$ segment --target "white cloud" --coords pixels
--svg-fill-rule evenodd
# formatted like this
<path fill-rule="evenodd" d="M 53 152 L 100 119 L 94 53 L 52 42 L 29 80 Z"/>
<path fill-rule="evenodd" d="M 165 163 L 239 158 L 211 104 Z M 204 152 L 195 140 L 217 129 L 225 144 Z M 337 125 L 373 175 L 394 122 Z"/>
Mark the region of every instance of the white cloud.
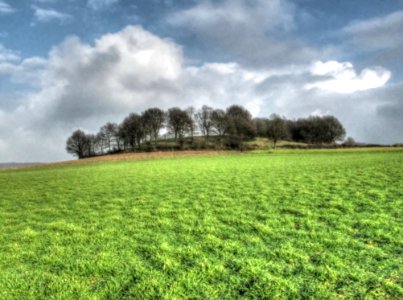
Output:
<path fill-rule="evenodd" d="M 6 62 L 12 62 L 19 61 L 20 59 L 20 57 L 17 52 L 7 49 L 1 44 L 0 45 L 0 64 Z"/>
<path fill-rule="evenodd" d="M 88 4 L 86 5 L 92 9 L 96 10 L 101 9 L 103 8 L 117 3 L 120 0 L 88 0 Z"/>
<path fill-rule="evenodd" d="M 146 108 L 156 106 L 165 109 L 175 106 L 186 107 L 190 105 L 198 107 L 205 104 L 220 108 L 224 108 L 235 103 L 244 105 L 255 115 L 267 116 L 274 112 L 291 117 L 306 116 L 313 113 L 327 112 L 340 117 L 350 134 L 359 140 L 385 138 L 384 134 L 366 134 L 366 126 L 377 126 L 376 120 L 388 113 L 388 107 L 398 105 L 396 101 L 384 103 L 384 94 L 367 94 L 366 89 L 374 86 L 360 86 L 360 93 L 340 94 L 318 88 L 306 90 L 306 85 L 328 80 L 344 80 L 344 75 L 353 81 L 367 81 L 373 77 L 378 80 L 386 70 L 369 69 L 358 76 L 351 63 L 327 62 L 297 68 L 287 67 L 259 71 L 247 68 L 237 63 L 204 63 L 198 66 L 185 64 L 186 59 L 180 46 L 168 39 L 163 39 L 139 27 L 129 26 L 119 32 L 103 35 L 91 46 L 74 37 L 69 38 L 51 51 L 47 60 L 35 58 L 12 62 L 14 77 L 24 72 L 27 83 L 31 80 L 28 74 L 37 77 L 36 91 L 20 96 L 20 106 L 0 116 L 4 123 L 0 128 L 0 158 L 6 161 L 49 161 L 69 158 L 64 149 L 66 138 L 76 127 L 95 132 L 106 121 L 119 122 L 131 112 L 140 112 Z M 399 137 L 399 133 L 387 137 L 389 141 Z M 389 92 L 394 95 L 402 90 Z M 355 120 L 360 113 L 360 121 Z M 380 109 L 383 104 L 388 106 Z"/>
<path fill-rule="evenodd" d="M 0 14 L 7 14 L 15 12 L 15 11 L 10 5 L 5 2 L 1 0 L 0 1 Z"/>
<path fill-rule="evenodd" d="M 26 95 L 22 105 L 11 113 L 11 120 L 21 120 L 17 129 L 9 122 L 11 128 L 3 130 L 12 132 L 11 136 L 18 136 L 19 143 L 24 144 L 15 151 L 0 154 L 2 158 L 6 157 L 10 160 L 24 160 L 59 159 L 68 157 L 64 152 L 64 142 L 68 135 L 74 128 L 79 127 L 90 130 L 95 130 L 105 122 L 109 120 L 119 121 L 130 112 L 135 111 L 139 112 L 151 106 L 157 106 L 165 109 L 174 106 L 183 106 L 208 104 L 224 108 L 230 103 L 243 104 L 255 113 L 258 113 L 263 97 L 254 94 L 254 88 L 261 74 L 256 75 L 243 69 L 238 64 L 205 64 L 199 67 L 184 66 L 181 47 L 169 40 L 160 38 L 138 27 L 128 27 L 117 33 L 104 35 L 91 46 L 83 43 L 77 38 L 69 38 L 63 43 L 52 50 L 40 74 L 40 87 L 37 92 Z M 42 149 L 35 144 L 41 135 L 47 136 L 42 141 L 51 145 L 45 159 Z M 16 147 L 16 141 L 10 142 L 8 147 Z M 22 67 L 26 62 L 13 69 Z"/>
<path fill-rule="evenodd" d="M 182 71 L 182 56 L 181 49 L 171 41 L 161 39 L 149 33 L 138 27 L 129 27 L 116 34 L 107 34 L 96 41 L 94 47 L 82 43 L 76 38 L 70 38 L 51 52 L 45 82 L 52 82 L 52 93 L 55 93 L 53 86 L 58 86 L 59 91 L 50 105 L 54 108 L 49 112 L 57 119 L 70 121 L 74 118 L 102 115 L 106 113 L 114 113 L 141 108 L 150 100 L 158 101 L 158 97 L 166 97 L 174 87 Z M 42 92 L 46 93 L 50 91 L 45 88 Z"/>
<path fill-rule="evenodd" d="M 44 23 L 53 21 L 55 20 L 60 22 L 61 23 L 67 22 L 73 18 L 72 16 L 68 14 L 62 13 L 53 9 L 45 9 L 34 5 L 30 7 L 34 10 L 34 16 L 36 21 Z"/>
<path fill-rule="evenodd" d="M 13 83 L 22 83 L 26 86 L 38 86 L 41 82 L 41 75 L 43 72 L 43 68 L 46 66 L 47 62 L 45 59 L 38 57 L 32 57 L 25 59 L 21 60 L 17 60 L 6 62 L 0 62 L 0 76 L 9 76 Z"/>
<path fill-rule="evenodd" d="M 319 80 L 313 83 L 304 85 L 306 89 L 311 89 L 315 88 L 336 93 L 348 94 L 360 91 L 382 87 L 388 82 L 391 76 L 391 72 L 380 67 L 369 69 L 371 68 L 366 68 L 358 75 L 352 64 L 348 62 L 340 63 L 336 61 L 323 62 L 319 61 L 314 63 L 310 71 L 312 75 L 318 75 L 330 78 L 329 79 Z"/>
<path fill-rule="evenodd" d="M 403 112 L 403 103 L 400 96 L 403 92 L 403 86 L 396 88 L 390 85 L 386 85 L 378 88 L 359 91 L 352 93 L 340 93 L 319 89 L 305 89 L 306 83 L 316 82 L 319 77 L 312 75 L 307 69 L 307 73 L 298 75 L 271 77 L 259 86 L 260 93 L 264 95 L 265 99 L 261 108 L 261 115 L 267 116 L 274 112 L 284 115 L 289 118 L 305 117 L 309 115 L 315 115 L 330 114 L 336 116 L 342 123 L 345 127 L 348 135 L 354 137 L 357 141 L 376 143 L 394 143 L 403 141 L 403 120 L 398 112 Z M 391 111 L 395 112 L 392 117 Z"/>
<path fill-rule="evenodd" d="M 45 59 L 38 57 L 33 57 L 22 59 L 17 52 L 10 50 L 6 48 L 0 44 L 0 79 L 6 76 L 10 78 L 11 82 L 18 83 L 23 83 L 24 86 L 38 86 L 40 82 L 43 69 L 47 64 L 47 62 Z"/>

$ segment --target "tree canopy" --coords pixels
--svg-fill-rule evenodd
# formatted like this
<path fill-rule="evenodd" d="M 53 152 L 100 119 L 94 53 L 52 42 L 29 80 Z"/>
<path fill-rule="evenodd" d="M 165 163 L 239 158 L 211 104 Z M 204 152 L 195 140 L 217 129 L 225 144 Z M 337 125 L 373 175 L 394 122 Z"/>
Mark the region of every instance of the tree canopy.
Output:
<path fill-rule="evenodd" d="M 256 137 L 262 137 L 270 139 L 275 147 L 279 140 L 287 140 L 312 144 L 327 144 L 342 140 L 345 136 L 345 129 L 337 118 L 333 116 L 312 116 L 295 120 L 289 120 L 274 113 L 268 118 L 257 118 L 253 119 L 251 113 L 245 108 L 239 105 L 232 105 L 225 110 L 217 109 L 205 105 L 198 109 L 191 107 L 184 109 L 174 107 L 164 111 L 159 108 L 150 108 L 141 113 L 130 113 L 120 124 L 108 122 L 100 128 L 99 132 L 95 134 L 88 134 L 81 130 L 75 130 L 66 142 L 66 151 L 80 158 L 117 152 L 130 151 L 159 150 L 163 145 L 176 149 L 183 149 L 186 139 L 191 147 L 198 147 L 193 144 L 193 138 L 195 134 L 204 137 L 204 147 L 219 148 L 230 148 L 243 149 L 245 142 Z M 165 143 L 159 142 L 163 131 L 163 139 Z M 171 144 L 166 142 L 171 139 Z"/>

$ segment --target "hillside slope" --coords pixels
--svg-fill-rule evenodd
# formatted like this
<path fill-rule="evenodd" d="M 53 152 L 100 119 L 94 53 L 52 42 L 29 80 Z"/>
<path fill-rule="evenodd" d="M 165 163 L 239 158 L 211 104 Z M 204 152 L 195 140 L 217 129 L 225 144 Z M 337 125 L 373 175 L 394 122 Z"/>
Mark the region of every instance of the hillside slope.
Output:
<path fill-rule="evenodd" d="M 190 299 L 281 298 L 300 299 L 359 298 L 398 299 L 403 297 L 401 251 L 403 244 L 402 216 L 403 200 L 403 151 L 398 149 L 379 151 L 284 152 L 234 155 L 222 155 L 54 166 L 0 172 L 0 228 L 0 299 L 43 298 L 74 299 Z"/>

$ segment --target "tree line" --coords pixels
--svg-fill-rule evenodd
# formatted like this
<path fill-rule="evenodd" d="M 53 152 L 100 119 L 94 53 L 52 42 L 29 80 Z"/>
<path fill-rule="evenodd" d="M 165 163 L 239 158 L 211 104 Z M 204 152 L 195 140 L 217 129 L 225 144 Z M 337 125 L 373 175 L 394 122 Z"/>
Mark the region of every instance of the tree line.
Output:
<path fill-rule="evenodd" d="M 332 143 L 342 140 L 345 135 L 345 130 L 339 120 L 333 116 L 312 116 L 295 120 L 290 120 L 275 114 L 267 118 L 253 118 L 250 112 L 244 107 L 237 105 L 232 105 L 225 110 L 216 109 L 205 105 L 197 110 L 192 107 L 185 109 L 174 107 L 164 111 L 158 108 L 149 108 L 140 114 L 134 113 L 129 114 L 120 124 L 108 122 L 100 128 L 99 132 L 95 134 L 88 134 L 81 130 L 75 130 L 67 140 L 66 145 L 66 151 L 80 158 L 102 155 L 108 153 L 181 149 L 187 148 L 242 149 L 246 141 L 259 137 L 269 138 L 273 143 L 274 148 L 279 140 L 286 140 L 314 144 Z"/>

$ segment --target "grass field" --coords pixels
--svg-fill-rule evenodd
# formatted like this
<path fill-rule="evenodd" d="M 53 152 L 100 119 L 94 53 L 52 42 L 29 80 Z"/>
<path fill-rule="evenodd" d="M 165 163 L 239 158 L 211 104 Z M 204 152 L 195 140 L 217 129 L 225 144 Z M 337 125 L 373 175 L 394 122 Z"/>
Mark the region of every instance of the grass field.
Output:
<path fill-rule="evenodd" d="M 336 298 L 403 299 L 403 293 L 403 214 L 403 149 L 374 149 L 368 150 L 284 151 L 202 157 L 189 157 L 46 167 L 22 170 L 0 171 L 0 299 L 159 299 L 226 299 L 247 298 L 332 299 Z"/>

